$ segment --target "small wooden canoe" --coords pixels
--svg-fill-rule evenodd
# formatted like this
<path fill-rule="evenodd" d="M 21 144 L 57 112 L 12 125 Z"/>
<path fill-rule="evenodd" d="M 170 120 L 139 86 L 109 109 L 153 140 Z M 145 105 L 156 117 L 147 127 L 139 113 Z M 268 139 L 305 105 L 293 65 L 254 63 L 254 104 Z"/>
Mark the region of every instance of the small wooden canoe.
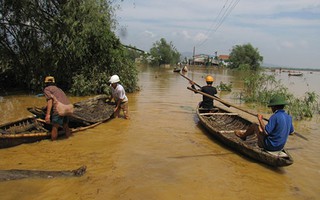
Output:
<path fill-rule="evenodd" d="M 23 143 L 30 143 L 50 138 L 51 137 L 50 130 L 51 130 L 51 126 L 42 122 L 37 121 L 36 118 L 32 117 L 28 117 L 0 125 L 0 148 L 6 148 L 15 146 L 19 145 Z"/>
<path fill-rule="evenodd" d="M 5 148 L 13 147 L 22 144 L 27 143 L 31 143 L 47 139 L 51 139 L 51 134 L 52 124 L 46 124 L 44 120 L 31 116 L 24 118 L 18 120 L 0 125 L 0 149 Z M 71 133 L 73 133 L 91 128 L 92 128 L 98 125 L 103 122 L 97 122 L 89 125 L 77 123 L 77 127 L 70 126 Z M 65 132 L 59 127 L 58 137 L 64 136 Z"/>
<path fill-rule="evenodd" d="M 271 166 L 278 167 L 288 166 L 293 164 L 293 160 L 289 153 L 285 150 L 277 152 L 269 152 L 259 147 L 257 143 L 257 137 L 253 135 L 249 137 L 244 141 L 235 135 L 235 131 L 245 132 L 250 125 L 254 123 L 236 113 L 233 113 L 219 107 L 216 107 L 214 111 L 210 112 L 203 110 L 198 107 L 197 110 L 197 114 L 201 124 L 208 130 L 211 135 L 226 145 L 234 149 L 238 152 L 244 155 L 254 159 L 258 161 Z"/>
<path fill-rule="evenodd" d="M 21 119 L 11 122 L 0 125 L 0 148 L 6 148 L 16 146 L 25 143 L 30 143 L 42 140 L 51 138 L 51 133 L 52 125 L 46 124 L 44 118 L 45 118 L 46 108 L 40 108 L 34 107 L 28 109 L 34 116 Z M 114 111 L 114 105 L 110 104 L 106 102 L 107 96 L 105 95 L 99 95 L 97 96 L 74 104 L 75 111 L 73 115 L 69 117 L 69 126 L 72 133 L 88 129 L 96 126 L 106 121 L 112 117 Z M 59 138 L 65 134 L 61 127 L 58 134 Z"/>
<path fill-rule="evenodd" d="M 301 76 L 304 74 L 301 72 L 290 72 L 289 71 L 288 76 Z"/>

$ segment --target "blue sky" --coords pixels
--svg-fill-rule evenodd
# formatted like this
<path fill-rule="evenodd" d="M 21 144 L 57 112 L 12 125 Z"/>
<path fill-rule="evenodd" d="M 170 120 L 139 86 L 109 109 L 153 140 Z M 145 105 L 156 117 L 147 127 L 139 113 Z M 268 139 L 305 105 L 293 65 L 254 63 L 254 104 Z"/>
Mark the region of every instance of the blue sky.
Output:
<path fill-rule="evenodd" d="M 192 52 L 194 47 L 197 54 L 203 53 L 213 55 L 216 50 L 220 54 L 229 54 L 233 46 L 251 43 L 253 47 L 257 48 L 259 52 L 264 58 L 264 63 L 273 64 L 285 67 L 306 68 L 313 68 L 320 69 L 320 0 L 271 0 L 267 1 L 247 0 L 199 0 L 195 1 L 185 0 L 163 0 L 159 1 L 151 0 L 125 0 L 119 3 L 121 9 L 116 12 L 117 20 L 119 24 L 116 32 L 123 44 L 136 46 L 137 48 L 149 51 L 153 44 L 163 38 L 168 42 L 172 42 L 180 53 L 187 52 Z"/>

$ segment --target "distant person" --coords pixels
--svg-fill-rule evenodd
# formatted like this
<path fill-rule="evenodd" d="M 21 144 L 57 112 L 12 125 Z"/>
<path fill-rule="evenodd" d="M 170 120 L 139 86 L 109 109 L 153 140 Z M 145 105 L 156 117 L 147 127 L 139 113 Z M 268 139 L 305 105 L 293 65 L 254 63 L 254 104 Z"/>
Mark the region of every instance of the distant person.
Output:
<path fill-rule="evenodd" d="M 125 91 L 123 87 L 120 83 L 120 80 L 118 75 L 112 75 L 109 81 L 111 85 L 111 89 L 112 95 L 110 100 L 114 99 L 116 106 L 114 110 L 114 117 L 119 117 L 120 111 L 121 110 L 123 111 L 124 117 L 125 119 L 129 119 L 128 106 L 128 99 L 126 95 Z"/>
<path fill-rule="evenodd" d="M 287 103 L 282 96 L 274 96 L 270 101 L 268 107 L 271 107 L 273 114 L 270 118 L 266 126 L 263 120 L 263 116 L 260 114 L 258 114 L 259 126 L 255 124 L 249 127 L 245 133 L 241 133 L 240 131 L 236 131 L 235 134 L 242 139 L 245 140 L 247 136 L 252 135 L 256 133 L 258 140 L 258 146 L 268 151 L 279 151 L 283 149 L 286 143 L 289 134 L 294 133 L 294 128 L 292 122 L 292 117 L 285 112 L 284 108 Z"/>
<path fill-rule="evenodd" d="M 187 66 L 185 65 L 182 69 L 183 72 L 187 72 L 188 70 Z"/>
<path fill-rule="evenodd" d="M 65 105 L 70 104 L 70 102 L 65 93 L 59 88 L 55 85 L 55 81 L 54 77 L 48 75 L 45 79 L 45 83 L 44 94 L 46 98 L 47 103 L 47 107 L 45 119 L 46 123 L 52 123 L 52 127 L 51 136 L 52 141 L 56 140 L 58 136 L 58 132 L 59 126 L 62 126 L 67 138 L 71 135 L 71 132 L 68 124 L 69 120 L 67 116 L 59 116 L 59 115 L 56 109 L 56 105 L 54 102 L 54 98 L 60 102 Z"/>
<path fill-rule="evenodd" d="M 211 76 L 207 76 L 205 80 L 207 84 L 207 85 L 200 88 L 200 91 L 210 95 L 213 96 L 216 94 L 217 94 L 217 89 L 214 87 L 212 85 L 214 81 L 214 78 Z M 200 101 L 200 108 L 203 108 L 208 110 L 212 110 L 214 107 L 213 99 L 204 95 L 203 94 L 203 99 L 201 103 Z M 195 87 L 195 83 L 192 81 L 190 81 L 191 86 L 193 89 L 197 89 Z"/>

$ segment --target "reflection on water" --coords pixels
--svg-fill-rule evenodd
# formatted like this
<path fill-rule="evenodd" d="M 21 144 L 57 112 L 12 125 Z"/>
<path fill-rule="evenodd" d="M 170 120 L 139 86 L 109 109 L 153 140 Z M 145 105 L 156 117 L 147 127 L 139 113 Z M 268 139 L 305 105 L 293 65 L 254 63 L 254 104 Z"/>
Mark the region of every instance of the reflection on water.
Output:
<path fill-rule="evenodd" d="M 4 182 L 0 182 L 1 199 L 156 199 L 316 199 L 320 194 L 318 188 L 320 183 L 319 170 L 320 165 L 319 134 L 319 116 L 309 121 L 295 122 L 295 128 L 310 140 L 306 141 L 294 136 L 290 136 L 287 146 L 295 160 L 294 164 L 286 168 L 274 169 L 258 163 L 240 155 L 216 141 L 199 125 L 195 112 L 196 105 L 201 100 L 201 96 L 186 89 L 189 82 L 171 69 L 155 68 L 141 68 L 139 75 L 139 84 L 141 91 L 128 95 L 131 120 L 113 119 L 95 128 L 76 133 L 73 137 L 53 142 L 48 140 L 0 150 L 0 169 L 28 169 L 51 170 L 66 170 L 75 169 L 82 165 L 87 165 L 87 172 L 83 177 L 75 178 L 40 179 L 28 179 Z M 6 96 L 0 103 L 1 114 L 0 123 L 29 115 L 25 108 L 31 106 L 45 106 L 45 98 L 25 95 L 18 96 Z M 226 70 L 207 68 L 195 69 L 189 68 L 188 76 L 200 85 L 204 85 L 204 77 L 208 74 L 212 74 L 216 80 L 216 85 L 222 81 L 226 83 L 233 82 L 235 91 L 241 91 L 242 81 L 236 73 Z M 225 100 L 238 105 L 238 101 L 234 99 L 232 93 L 218 94 Z M 72 98 L 72 103 L 86 98 Z M 258 108 L 254 108 L 251 112 L 259 112 Z M 242 104 L 243 108 L 250 109 Z"/>

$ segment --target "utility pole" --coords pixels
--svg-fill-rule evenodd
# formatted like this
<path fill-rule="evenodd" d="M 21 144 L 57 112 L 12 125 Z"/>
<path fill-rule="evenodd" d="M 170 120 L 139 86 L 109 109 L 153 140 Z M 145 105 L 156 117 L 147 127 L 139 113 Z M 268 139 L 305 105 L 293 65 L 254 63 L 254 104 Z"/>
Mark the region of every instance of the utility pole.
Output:
<path fill-rule="evenodd" d="M 194 45 L 193 52 L 193 68 L 195 65 L 195 47 Z"/>

